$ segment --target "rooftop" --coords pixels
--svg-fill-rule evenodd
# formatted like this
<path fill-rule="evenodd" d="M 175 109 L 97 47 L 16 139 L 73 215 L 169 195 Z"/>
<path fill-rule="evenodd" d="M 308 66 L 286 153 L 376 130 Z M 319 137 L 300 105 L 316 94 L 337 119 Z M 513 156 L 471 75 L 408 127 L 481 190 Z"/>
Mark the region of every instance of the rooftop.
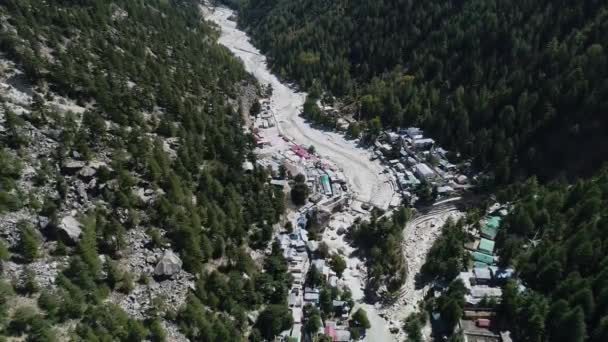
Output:
<path fill-rule="evenodd" d="M 475 285 L 477 286 L 472 286 L 470 291 L 473 298 L 482 298 L 486 297 L 489 298 L 493 298 L 491 297 L 497 298 L 502 296 L 502 289 L 498 287 L 493 287 L 483 286 Z"/>
<path fill-rule="evenodd" d="M 414 145 L 418 145 L 433 144 L 434 142 L 434 140 L 430 138 L 422 138 L 420 139 L 416 139 L 413 141 Z"/>
<path fill-rule="evenodd" d="M 481 235 L 487 238 L 492 240 L 495 239 L 496 235 L 497 235 L 501 219 L 500 217 L 496 216 L 492 216 L 490 217 L 489 217 L 486 223 L 481 229 Z"/>
<path fill-rule="evenodd" d="M 433 176 L 434 173 L 431 168 L 427 165 L 423 163 L 419 163 L 414 166 L 415 170 L 421 175 L 425 177 L 428 177 Z"/>
<path fill-rule="evenodd" d="M 491 273 L 489 268 L 485 267 L 486 268 L 474 268 L 473 271 L 475 278 L 483 280 L 490 280 L 491 278 Z"/>
<path fill-rule="evenodd" d="M 465 342 L 500 342 L 500 336 L 494 333 L 485 327 L 478 326 L 475 321 L 471 320 L 461 320 L 460 325 L 462 329 Z"/>
<path fill-rule="evenodd" d="M 482 238 L 479 245 L 478 250 L 479 251 L 483 253 L 489 254 L 489 255 L 493 254 L 494 249 L 495 245 L 495 242 L 488 239 Z"/>
<path fill-rule="evenodd" d="M 490 255 L 484 253 L 478 252 L 473 252 L 472 254 L 474 261 L 480 262 L 485 264 L 488 265 L 492 265 L 494 262 L 494 258 Z"/>

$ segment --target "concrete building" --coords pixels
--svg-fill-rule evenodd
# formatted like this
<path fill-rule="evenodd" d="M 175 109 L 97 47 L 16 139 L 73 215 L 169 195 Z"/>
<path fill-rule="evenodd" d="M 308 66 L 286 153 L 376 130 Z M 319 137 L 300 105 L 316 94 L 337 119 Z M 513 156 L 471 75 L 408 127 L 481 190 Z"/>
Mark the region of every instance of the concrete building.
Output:
<path fill-rule="evenodd" d="M 415 139 L 423 137 L 422 136 L 422 131 L 420 128 L 414 127 L 410 127 L 406 129 L 406 133 L 411 139 Z"/>
<path fill-rule="evenodd" d="M 426 181 L 433 179 L 435 176 L 435 172 L 427 165 L 423 163 L 419 163 L 415 165 L 414 166 L 414 171 L 417 177 L 422 180 L 428 180 Z"/>
<path fill-rule="evenodd" d="M 440 196 L 446 196 L 451 194 L 455 191 L 454 190 L 451 186 L 445 185 L 446 186 L 441 186 L 437 188 L 437 191 Z"/>
<path fill-rule="evenodd" d="M 481 267 L 477 267 L 473 269 L 473 273 L 476 285 L 477 284 L 489 284 L 492 280 L 492 275 L 490 269 L 486 267 L 484 268 Z"/>
<path fill-rule="evenodd" d="M 427 150 L 433 147 L 435 143 L 434 139 L 428 138 L 421 138 L 419 139 L 415 139 L 412 141 L 412 145 L 414 149 L 419 150 Z"/>
<path fill-rule="evenodd" d="M 304 293 L 304 302 L 312 304 L 316 306 L 319 302 L 320 293 L 319 289 L 305 288 Z"/>
<path fill-rule="evenodd" d="M 392 132 L 384 132 L 384 137 L 391 143 L 396 143 L 399 139 L 400 136 L 396 133 Z"/>

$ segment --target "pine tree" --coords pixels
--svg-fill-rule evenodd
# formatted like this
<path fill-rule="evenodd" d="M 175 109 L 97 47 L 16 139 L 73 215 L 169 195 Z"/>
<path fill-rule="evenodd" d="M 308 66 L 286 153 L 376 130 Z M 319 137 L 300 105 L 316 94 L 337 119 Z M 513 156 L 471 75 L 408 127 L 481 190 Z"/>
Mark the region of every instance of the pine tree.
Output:
<path fill-rule="evenodd" d="M 19 253 L 24 259 L 27 262 L 31 262 L 35 260 L 39 255 L 39 250 L 41 242 L 41 239 L 38 232 L 30 225 L 23 222 L 19 224 L 20 228 L 20 237 L 17 249 Z"/>

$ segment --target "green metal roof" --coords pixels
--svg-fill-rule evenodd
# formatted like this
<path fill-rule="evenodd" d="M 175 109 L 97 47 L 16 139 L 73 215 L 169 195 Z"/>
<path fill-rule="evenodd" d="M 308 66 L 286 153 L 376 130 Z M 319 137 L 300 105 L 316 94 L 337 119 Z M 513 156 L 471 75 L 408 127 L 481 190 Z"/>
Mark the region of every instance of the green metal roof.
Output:
<path fill-rule="evenodd" d="M 486 224 L 487 227 L 498 229 L 499 226 L 501 221 L 501 217 L 497 216 L 490 216 Z"/>
<path fill-rule="evenodd" d="M 480 241 L 480 243 L 478 249 L 479 252 L 485 253 L 490 255 L 493 254 L 494 249 L 495 245 L 495 242 L 484 238 L 483 237 Z"/>
<path fill-rule="evenodd" d="M 481 234 L 485 237 L 493 240 L 496 236 L 498 232 L 499 227 L 501 220 L 501 218 L 497 216 L 491 216 L 486 223 L 481 229 Z"/>
<path fill-rule="evenodd" d="M 483 253 L 477 252 L 475 252 L 474 251 L 473 256 L 474 261 L 481 262 L 486 264 L 491 265 L 494 263 L 494 258 L 491 256 Z"/>

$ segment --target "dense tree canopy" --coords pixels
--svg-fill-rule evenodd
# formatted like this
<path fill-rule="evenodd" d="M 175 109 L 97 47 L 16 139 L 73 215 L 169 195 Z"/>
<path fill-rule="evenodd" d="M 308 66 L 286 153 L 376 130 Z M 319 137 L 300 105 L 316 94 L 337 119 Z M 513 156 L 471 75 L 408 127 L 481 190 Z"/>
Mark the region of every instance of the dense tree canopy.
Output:
<path fill-rule="evenodd" d="M 499 251 L 502 263 L 516 266 L 527 290 L 521 293 L 513 282 L 506 285 L 501 306 L 503 314 L 516 324 L 514 331 L 518 339 L 525 341 L 601 341 L 606 335 L 606 318 L 608 314 L 608 252 L 606 248 L 608 244 L 608 172 L 604 171 L 591 180 L 577 182 L 572 186 L 561 184 L 539 186 L 533 179 L 517 189 L 512 195 L 519 199 L 513 210 L 506 218 L 498 237 Z"/>

